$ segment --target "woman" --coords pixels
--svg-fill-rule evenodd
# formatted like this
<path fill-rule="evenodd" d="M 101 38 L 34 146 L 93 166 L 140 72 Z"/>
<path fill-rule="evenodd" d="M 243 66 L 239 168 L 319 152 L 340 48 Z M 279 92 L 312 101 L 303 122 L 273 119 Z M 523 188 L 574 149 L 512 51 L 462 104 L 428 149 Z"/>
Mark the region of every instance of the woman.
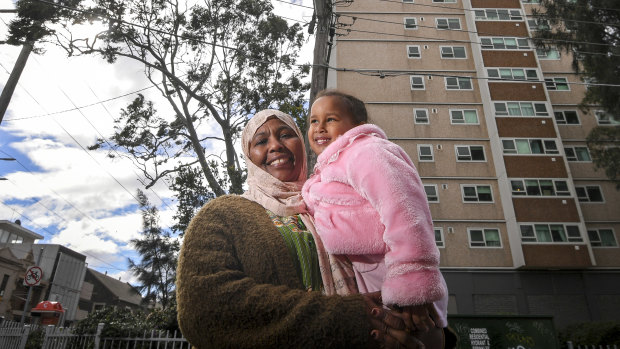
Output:
<path fill-rule="evenodd" d="M 290 116 L 275 110 L 264 110 L 254 116 L 243 131 L 242 145 L 248 169 L 248 191 L 242 196 L 223 196 L 209 202 L 194 218 L 185 234 L 177 274 L 177 292 L 179 323 L 185 337 L 197 348 L 356 348 L 384 346 L 388 348 L 408 347 L 417 348 L 419 342 L 404 330 L 402 322 L 370 298 L 356 294 L 354 279 L 346 262 L 326 255 L 320 241 L 314 239 L 312 221 L 305 211 L 300 191 L 306 177 L 306 158 L 302 135 Z"/>

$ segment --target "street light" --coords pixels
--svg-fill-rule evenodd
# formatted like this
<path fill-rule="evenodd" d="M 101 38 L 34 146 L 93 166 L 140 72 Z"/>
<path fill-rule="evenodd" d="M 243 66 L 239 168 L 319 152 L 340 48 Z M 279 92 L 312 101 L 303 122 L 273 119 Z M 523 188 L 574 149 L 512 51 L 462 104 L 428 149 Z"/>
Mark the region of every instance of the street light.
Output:
<path fill-rule="evenodd" d="M 16 159 L 14 158 L 0 158 L 0 160 L 9 161 L 16 161 Z"/>

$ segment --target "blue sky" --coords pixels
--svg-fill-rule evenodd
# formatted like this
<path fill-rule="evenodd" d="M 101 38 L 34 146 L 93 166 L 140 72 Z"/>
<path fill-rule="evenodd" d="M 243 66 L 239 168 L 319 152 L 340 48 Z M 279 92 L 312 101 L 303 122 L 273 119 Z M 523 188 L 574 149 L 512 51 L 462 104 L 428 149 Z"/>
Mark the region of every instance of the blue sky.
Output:
<path fill-rule="evenodd" d="M 44 236 L 43 242 L 61 244 L 86 255 L 89 266 L 130 283 L 136 279 L 127 271 L 127 257 L 136 259 L 136 254 L 128 241 L 139 236 L 141 217 L 134 197 L 136 189 L 141 188 L 138 170 L 128 161 L 121 159 L 110 160 L 104 151 L 86 151 L 82 148 L 94 144 L 99 135 L 110 136 L 113 130 L 113 119 L 136 95 L 134 94 L 103 103 L 98 102 L 146 88 L 151 84 L 145 79 L 141 65 L 121 60 L 112 66 L 95 57 L 67 58 L 64 53 L 53 47 L 47 47 L 44 55 L 31 55 L 0 127 L 0 157 L 15 157 L 18 161 L 0 161 L 0 176 L 9 179 L 0 182 L 0 220 L 21 220 L 23 226 Z M 174 204 L 172 194 L 162 182 L 145 191 L 151 202 L 159 207 L 162 227 L 171 226 Z M 0 45 L 0 88 L 4 85 L 19 53 L 20 47 Z M 311 10 L 285 4 L 274 0 L 275 13 L 286 17 L 309 21 L 312 14 Z M 167 104 L 154 88 L 142 91 L 146 98 L 153 100 L 157 109 L 164 114 L 168 109 Z M 13 15 L 2 13 L 0 17 L 0 41 L 5 37 L 8 24 Z M 302 61 L 311 62 L 313 43 L 310 39 L 302 53 Z M 13 0 L 0 0 L 0 9 L 14 8 Z M 89 106 L 68 112 L 57 113 L 76 106 Z M 304 0 L 303 5 L 312 6 L 312 1 Z M 168 205 L 161 204 L 163 199 Z"/>

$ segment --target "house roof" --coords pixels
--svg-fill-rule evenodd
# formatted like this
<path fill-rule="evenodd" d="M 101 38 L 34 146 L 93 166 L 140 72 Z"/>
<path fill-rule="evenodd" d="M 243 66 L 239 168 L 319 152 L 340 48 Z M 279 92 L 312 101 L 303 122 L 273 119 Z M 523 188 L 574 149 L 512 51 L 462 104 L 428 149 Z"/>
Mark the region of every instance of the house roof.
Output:
<path fill-rule="evenodd" d="M 142 298 L 141 294 L 130 284 L 111 277 L 90 268 L 88 268 L 86 273 L 89 273 L 105 287 L 112 293 L 118 297 L 120 301 L 121 300 L 132 304 L 139 305 L 141 304 Z"/>
<path fill-rule="evenodd" d="M 31 238 L 35 240 L 45 238 L 43 236 L 23 227 L 19 224 L 6 220 L 0 220 L 0 229 L 4 229 L 4 230 L 15 233 L 23 237 Z"/>

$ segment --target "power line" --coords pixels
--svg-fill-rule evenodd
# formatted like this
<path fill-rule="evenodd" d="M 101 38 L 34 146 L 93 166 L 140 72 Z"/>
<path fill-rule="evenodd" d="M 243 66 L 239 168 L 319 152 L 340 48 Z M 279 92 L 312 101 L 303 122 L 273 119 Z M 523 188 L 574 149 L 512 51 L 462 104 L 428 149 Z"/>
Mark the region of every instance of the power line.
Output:
<path fill-rule="evenodd" d="M 471 33 L 476 34 L 479 36 L 502 37 L 513 37 L 521 39 L 530 39 L 530 37 L 517 37 L 509 35 L 499 35 L 492 33 L 488 33 L 468 30 L 462 29 L 454 29 L 450 28 L 440 29 L 435 26 L 431 26 L 423 25 L 416 23 L 415 27 L 429 28 L 448 31 L 459 32 Z M 343 14 L 339 14 L 336 16 L 341 16 L 353 18 L 355 23 L 356 19 L 363 20 L 374 22 L 377 22 L 402 26 L 404 25 L 404 23 L 388 21 L 370 18 L 349 15 Z M 535 39 L 538 40 L 543 41 L 562 42 L 580 44 L 587 44 L 603 46 L 613 46 L 615 45 L 600 43 L 585 42 L 570 40 L 547 39 L 539 38 Z M 478 44 L 477 42 L 473 42 L 469 41 L 474 44 Z"/>
<path fill-rule="evenodd" d="M 36 227 L 47 232 L 50 237 L 56 235 L 48 230 L 48 229 L 37 224 L 30 218 L 24 214 L 19 212 L 13 208 L 2 202 L 0 202 L 1 204 L 10 209 L 17 214 L 29 221 Z M 80 251 L 80 253 L 83 253 L 89 257 L 93 258 L 109 266 L 113 269 L 119 270 L 122 271 L 126 271 L 126 269 L 122 269 L 118 268 L 112 264 L 101 259 L 85 251 Z"/>

